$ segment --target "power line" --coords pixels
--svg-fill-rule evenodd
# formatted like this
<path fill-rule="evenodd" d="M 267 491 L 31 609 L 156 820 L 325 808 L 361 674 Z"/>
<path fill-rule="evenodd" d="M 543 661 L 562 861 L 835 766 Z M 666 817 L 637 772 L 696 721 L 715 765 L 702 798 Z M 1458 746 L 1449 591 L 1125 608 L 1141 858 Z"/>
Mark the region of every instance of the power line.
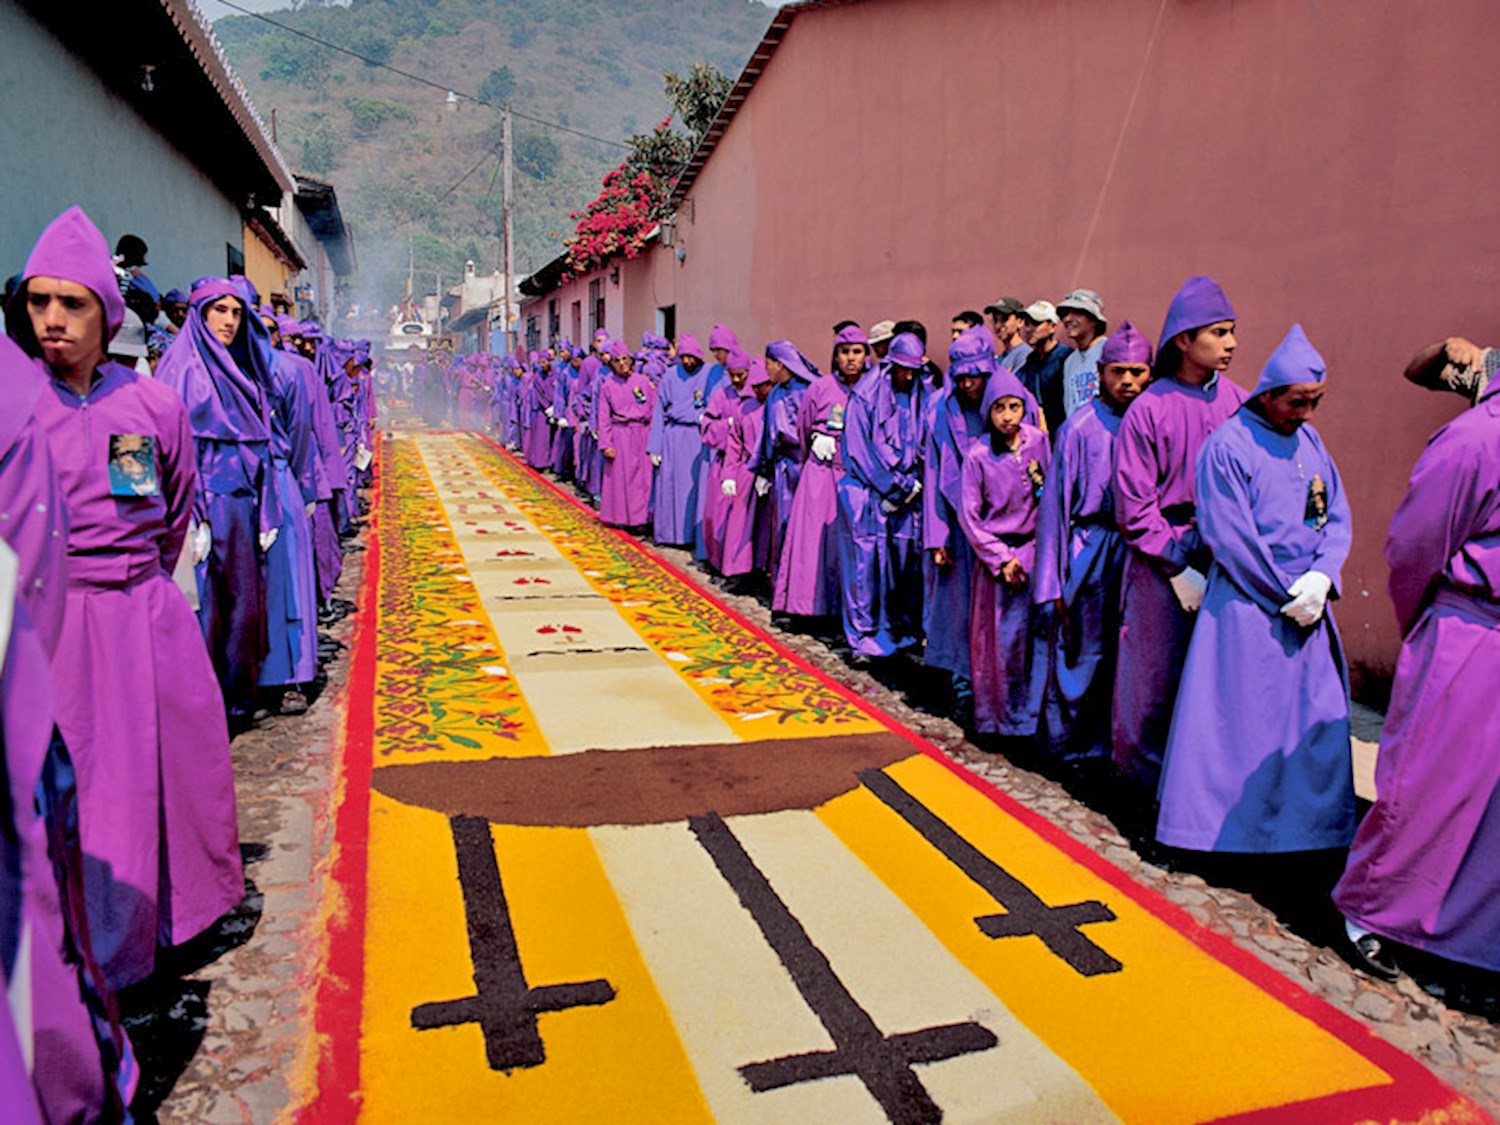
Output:
<path fill-rule="evenodd" d="M 228 0 L 219 0 L 225 7 L 268 24 L 283 31 L 356 59 L 373 68 L 385 70 L 414 82 L 447 93 L 455 93 L 469 101 L 500 111 L 503 107 L 473 94 L 465 93 L 448 84 L 438 82 L 377 60 L 353 50 L 278 21 Z M 616 148 L 629 150 L 630 146 L 626 143 L 597 136 L 569 126 L 511 108 L 514 117 Z"/>

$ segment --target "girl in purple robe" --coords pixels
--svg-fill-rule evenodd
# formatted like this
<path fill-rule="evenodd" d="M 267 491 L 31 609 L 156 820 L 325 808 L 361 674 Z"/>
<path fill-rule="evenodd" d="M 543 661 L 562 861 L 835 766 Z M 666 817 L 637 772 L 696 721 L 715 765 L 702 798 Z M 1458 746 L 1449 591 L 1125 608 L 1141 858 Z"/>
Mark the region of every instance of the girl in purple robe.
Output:
<path fill-rule="evenodd" d="M 921 627 L 922 577 L 921 505 L 923 448 L 925 439 L 925 394 L 918 374 L 925 364 L 924 348 L 917 336 L 905 332 L 892 339 L 885 360 L 850 393 L 842 453 L 846 470 L 838 485 L 844 634 L 853 653 L 862 657 L 887 657 L 919 643 Z"/>
<path fill-rule="evenodd" d="M 1034 637 L 1031 581 L 1035 568 L 1035 531 L 1038 507 L 1050 459 L 1050 447 L 1045 433 L 1022 420 L 1025 405 L 1023 387 L 1013 373 L 1002 368 L 990 375 L 982 404 L 988 439 L 974 443 L 963 463 L 959 520 L 975 554 L 970 621 L 970 650 L 976 731 L 1008 738 L 1029 738 L 1035 734 L 1045 675 L 1045 637 Z"/>
<path fill-rule="evenodd" d="M 1349 507 L 1337 469 L 1308 419 L 1321 398 L 1326 365 L 1297 324 L 1268 360 L 1250 401 L 1204 442 L 1196 467 L 1196 526 L 1213 558 L 1206 591 L 1187 653 L 1162 770 L 1157 840 L 1190 850 L 1247 853 L 1301 852 L 1344 847 L 1352 839 L 1355 819 L 1347 674 L 1342 645 L 1325 602 L 1336 595 L 1352 539 Z"/>
<path fill-rule="evenodd" d="M 750 469 L 752 457 L 760 447 L 765 419 L 765 403 L 772 387 L 764 360 L 757 356 L 749 358 L 749 371 L 740 395 L 739 411 L 730 429 L 721 476 L 721 491 L 727 500 L 723 526 L 723 553 L 721 571 L 727 579 L 742 578 L 758 570 L 764 572 L 769 549 L 768 513 L 766 499 L 755 487 L 756 478 Z"/>
<path fill-rule="evenodd" d="M 118 329 L 123 314 L 108 247 L 82 211 L 73 207 L 46 229 L 26 265 L 23 285 L 6 321 L 20 343 L 46 361 L 53 378 L 34 408 L 48 441 L 69 516 L 67 606 L 53 661 L 54 718 L 76 766 L 87 915 L 95 952 L 111 987 L 123 987 L 152 975 L 158 946 L 178 945 L 204 931 L 240 900 L 243 890 L 235 813 L 234 781 L 222 700 L 199 627 L 170 574 L 184 543 L 197 489 L 193 434 L 182 400 L 164 384 L 104 360 L 103 344 L 69 337 L 68 318 L 93 316 L 108 335 Z M 75 313 L 57 312 L 65 282 L 94 295 Z M 113 465 L 128 451 L 144 476 Z"/>
<path fill-rule="evenodd" d="M 689 545 L 697 541 L 697 493 L 701 464 L 706 454 L 698 423 L 707 404 L 706 377 L 701 346 L 691 334 L 683 334 L 678 341 L 678 360 L 659 382 L 647 448 L 656 469 L 653 537 L 658 544 Z"/>
<path fill-rule="evenodd" d="M 600 518 L 606 524 L 623 527 L 638 527 L 648 523 L 652 467 L 646 447 L 655 389 L 647 375 L 635 370 L 632 356 L 622 341 L 611 340 L 608 349 L 612 358 L 610 375 L 601 384 L 598 394 L 598 438 L 604 467 L 601 485 Z"/>
<path fill-rule="evenodd" d="M 268 650 L 263 555 L 279 532 L 281 505 L 269 450 L 270 428 L 267 394 L 270 382 L 269 342 L 264 332 L 253 333 L 245 320 L 245 295 L 227 278 L 201 278 L 192 287 L 187 320 L 158 365 L 156 380 L 176 392 L 189 411 L 196 450 L 198 490 L 193 513 L 197 527 L 191 547 L 197 570 L 201 627 L 220 680 L 231 727 L 248 727 L 256 708 L 258 673 Z"/>
<path fill-rule="evenodd" d="M 962 468 L 973 447 L 985 439 L 986 429 L 982 405 L 987 381 L 995 368 L 992 339 L 985 333 L 964 333 L 951 344 L 946 388 L 939 393 L 929 421 L 924 460 L 923 514 L 925 663 L 949 673 L 954 718 L 967 723 L 973 699 L 969 645 L 970 606 L 973 582 L 974 555 L 957 515 L 962 503 Z"/>
<path fill-rule="evenodd" d="M 837 485 L 844 471 L 841 449 L 849 393 L 868 369 L 868 339 L 858 326 L 849 325 L 837 333 L 834 350 L 837 373 L 820 377 L 809 389 L 800 406 L 798 416 L 798 443 L 805 457 L 792 503 L 773 595 L 773 610 L 801 616 L 833 616 L 841 610 L 841 577 Z"/>
<path fill-rule="evenodd" d="M 1105 343 L 1099 358 L 1099 392 L 1070 415 L 1055 437 L 1052 461 L 1038 519 L 1036 572 L 1033 593 L 1036 603 L 1056 606 L 1043 715 L 1048 752 L 1065 762 L 1108 762 L 1111 747 L 1110 714 L 1118 639 L 1120 587 L 1125 547 L 1115 522 L 1112 465 L 1114 443 L 1125 412 L 1149 380 L 1153 350 L 1149 341 L 1126 320 Z"/>
<path fill-rule="evenodd" d="M 1113 468 L 1116 518 L 1128 548 L 1122 580 L 1120 640 L 1112 716 L 1112 754 L 1117 773 L 1134 786 L 1143 806 L 1154 800 L 1181 669 L 1196 611 L 1202 600 L 1209 558 L 1195 524 L 1194 465 L 1204 440 L 1244 402 L 1244 390 L 1223 378 L 1235 351 L 1235 313 L 1220 287 L 1206 276 L 1191 277 L 1172 299 L 1162 330 L 1153 382 L 1128 408 L 1115 441 Z"/>
<path fill-rule="evenodd" d="M 1408 489 L 1392 520 L 1384 554 L 1390 567 L 1389 588 L 1404 635 L 1376 767 L 1377 800 L 1359 827 L 1334 898 L 1366 963 L 1390 957 L 1381 940 L 1411 946 L 1460 964 L 1500 973 L 1500 711 L 1493 702 L 1500 671 L 1500 380 L 1492 379 L 1474 406 L 1434 433 L 1412 472 Z"/>
<path fill-rule="evenodd" d="M 710 395 L 706 408 L 700 419 L 700 430 L 705 451 L 706 469 L 702 486 L 708 490 L 702 504 L 701 540 L 706 561 L 711 570 L 722 574 L 724 543 L 724 523 L 733 493 L 725 495 L 722 485 L 725 468 L 725 455 L 730 443 L 731 431 L 738 423 L 741 406 L 741 392 L 747 383 L 751 362 L 750 357 L 737 345 L 728 350 L 724 364 L 727 376 Z"/>
<path fill-rule="evenodd" d="M 787 522 L 805 454 L 798 425 L 801 402 L 811 385 L 820 375 L 818 369 L 787 339 L 768 344 L 765 353 L 765 363 L 773 386 L 766 401 L 762 440 L 750 465 L 758 481 L 755 486 L 766 500 L 768 532 L 767 573 L 773 577 L 778 573 Z"/>

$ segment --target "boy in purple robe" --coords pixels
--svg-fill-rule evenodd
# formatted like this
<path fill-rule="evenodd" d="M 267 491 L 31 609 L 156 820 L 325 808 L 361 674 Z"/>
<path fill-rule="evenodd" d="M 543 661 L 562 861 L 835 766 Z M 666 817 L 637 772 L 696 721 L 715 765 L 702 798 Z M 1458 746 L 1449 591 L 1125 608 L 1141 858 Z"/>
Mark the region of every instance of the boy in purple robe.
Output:
<path fill-rule="evenodd" d="M 1076 409 L 1057 434 L 1037 528 L 1037 557 L 1033 597 L 1038 604 L 1053 604 L 1056 610 L 1043 712 L 1048 752 L 1065 762 L 1107 762 L 1110 757 L 1110 705 L 1114 682 L 1119 624 L 1119 598 L 1126 549 L 1115 522 L 1112 465 L 1114 443 L 1127 408 L 1148 383 L 1153 352 L 1150 342 L 1126 320 L 1100 349 L 1098 393 Z"/>
<path fill-rule="evenodd" d="M 986 431 L 982 405 L 986 383 L 995 367 L 992 344 L 985 333 L 962 333 L 950 346 L 946 386 L 937 396 L 928 420 L 924 467 L 923 509 L 925 663 L 949 673 L 952 713 L 956 719 L 967 723 L 972 703 L 969 631 L 974 555 L 957 516 L 962 502 L 962 466 L 974 445 L 984 439 Z"/>
<path fill-rule="evenodd" d="M 702 349 L 694 336 L 684 333 L 677 342 L 677 360 L 658 384 L 647 447 L 656 472 L 653 534 L 656 543 L 675 546 L 692 545 L 697 540 L 697 488 L 705 450 L 698 424 L 707 403 L 706 378 Z"/>
<path fill-rule="evenodd" d="M 554 388 L 550 363 L 543 364 L 538 353 L 532 352 L 528 361 L 528 370 L 523 393 L 525 402 L 523 413 L 526 435 L 524 445 L 526 461 L 535 470 L 549 470 L 553 467 L 556 432 L 553 420 L 555 415 L 553 404 Z"/>
<path fill-rule="evenodd" d="M 920 638 L 922 596 L 922 482 L 925 400 L 918 374 L 925 363 L 924 347 L 916 335 L 904 332 L 891 340 L 886 361 L 855 386 L 849 397 L 843 443 L 845 473 L 838 483 L 843 622 L 846 639 L 856 657 L 887 657 L 917 644 Z"/>
<path fill-rule="evenodd" d="M 231 727 L 243 729 L 251 723 L 256 707 L 258 674 L 267 646 L 263 556 L 274 541 L 282 518 L 275 474 L 269 455 L 269 348 L 263 333 L 253 337 L 245 321 L 246 298 L 228 278 L 202 278 L 193 284 L 188 320 L 163 357 L 156 372 L 157 381 L 176 392 L 189 411 L 196 451 L 198 488 L 193 511 L 196 526 L 190 546 L 197 570 L 202 630 L 221 683 Z"/>
<path fill-rule="evenodd" d="M 554 356 L 544 351 L 541 355 L 541 361 L 550 365 L 553 379 L 552 421 L 555 429 L 553 471 L 561 481 L 570 482 L 575 478 L 576 458 L 576 449 L 571 432 L 573 424 L 569 413 L 569 405 L 577 373 L 562 355 Z"/>
<path fill-rule="evenodd" d="M 293 336 L 301 333 L 300 325 L 291 316 L 277 315 L 274 320 L 283 345 L 276 358 L 297 374 L 303 385 L 302 396 L 308 404 L 311 420 L 314 483 L 316 504 L 311 515 L 311 530 L 318 599 L 324 606 L 331 601 L 343 566 L 337 526 L 337 497 L 351 490 L 348 472 L 339 444 L 339 436 L 328 388 L 315 363 L 309 360 L 296 348 Z"/>
<path fill-rule="evenodd" d="M 1349 506 L 1335 464 L 1309 420 L 1322 398 L 1326 364 L 1295 324 L 1261 372 L 1252 398 L 1205 441 L 1196 464 L 1197 529 L 1213 558 L 1208 583 L 1186 656 L 1162 770 L 1157 840 L 1189 850 L 1244 853 L 1303 852 L 1344 847 L 1353 837 L 1355 815 L 1347 674 L 1343 650 L 1326 602 L 1336 596 L 1352 539 Z"/>
<path fill-rule="evenodd" d="M 726 494 L 722 489 L 725 455 L 730 443 L 731 432 L 738 422 L 741 406 L 741 392 L 746 386 L 751 364 L 750 356 L 737 345 L 727 351 L 724 365 L 727 375 L 710 394 L 708 402 L 700 420 L 700 432 L 705 453 L 706 471 L 703 475 L 703 487 L 708 490 L 701 506 L 703 512 L 700 533 L 706 563 L 712 571 L 722 573 L 724 542 L 724 522 L 733 492 Z"/>
<path fill-rule="evenodd" d="M 727 501 L 723 521 L 723 547 L 721 573 L 728 579 L 741 579 L 757 570 L 764 572 L 769 549 L 768 505 L 764 493 L 755 489 L 757 478 L 749 469 L 752 459 L 761 445 L 765 418 L 765 406 L 772 384 L 764 359 L 757 356 L 749 358 L 748 374 L 740 393 L 740 403 L 735 423 L 730 427 L 721 476 L 721 492 Z"/>
<path fill-rule="evenodd" d="M 1390 943 L 1415 947 L 1448 961 L 1494 973 L 1500 971 L 1500 711 L 1493 705 L 1500 664 L 1500 380 L 1489 379 L 1472 407 L 1434 433 L 1412 471 L 1407 493 L 1393 517 L 1384 551 L 1390 570 L 1389 588 L 1404 635 L 1376 767 L 1377 801 L 1358 828 L 1345 872 L 1333 894 L 1363 966 L 1389 978 L 1396 974 Z"/>
<path fill-rule="evenodd" d="M 243 890 L 235 813 L 234 783 L 223 704 L 200 630 L 170 574 L 186 537 L 197 488 L 193 438 L 185 405 L 167 386 L 105 360 L 105 343 L 122 322 L 123 311 L 106 242 L 79 208 L 71 208 L 44 230 L 27 263 L 6 323 L 24 349 L 43 360 L 52 378 L 36 404 L 69 513 L 67 606 L 52 663 L 54 718 L 76 766 L 88 923 L 95 951 L 111 987 L 125 987 L 153 973 L 157 947 L 180 944 L 205 930 L 241 899 Z"/>
<path fill-rule="evenodd" d="M 595 339 L 588 354 L 580 361 L 579 372 L 569 404 L 573 430 L 576 436 L 575 457 L 575 471 L 579 487 L 590 498 L 598 498 L 602 471 L 597 436 L 597 422 L 596 403 L 599 383 L 606 374 L 605 363 L 599 352 L 600 340 L 608 340 L 607 334 L 599 334 Z"/>
<path fill-rule="evenodd" d="M 768 546 L 766 572 L 774 578 L 779 567 L 787 522 L 805 454 L 798 427 L 798 419 L 802 398 L 821 373 L 788 339 L 768 344 L 765 353 L 766 369 L 773 385 L 766 400 L 761 442 L 751 462 L 751 468 L 756 477 L 755 489 L 767 500 Z"/>
<path fill-rule="evenodd" d="M 975 555 L 970 616 L 970 655 L 974 696 L 974 729 L 1006 739 L 1029 739 L 1035 735 L 1045 675 L 1045 632 L 1035 628 L 1031 582 L 1035 567 L 1035 531 L 1038 507 L 1050 460 L 1050 448 L 1045 432 L 1023 421 L 1025 402 L 1022 385 L 1015 374 L 1002 367 L 989 376 L 981 406 L 987 436 L 974 444 L 963 462 L 959 519 Z"/>
<path fill-rule="evenodd" d="M 726 377 L 727 371 L 725 364 L 730 351 L 740 347 L 736 334 L 725 324 L 715 324 L 709 333 L 708 346 L 714 362 L 708 366 L 704 381 L 704 391 L 705 403 L 711 399 L 714 392 Z M 705 561 L 708 557 L 709 545 L 703 534 L 703 527 L 712 487 L 709 477 L 713 459 L 706 456 L 699 464 L 699 474 L 694 522 L 700 536 L 694 545 L 694 556 L 699 561 Z"/>
<path fill-rule="evenodd" d="M 598 437 L 604 468 L 601 485 L 600 518 L 604 523 L 621 527 L 639 527 L 649 522 L 652 466 L 645 448 L 656 389 L 644 373 L 636 371 L 632 355 L 622 341 L 610 340 L 607 349 L 612 357 L 610 375 L 601 382 L 597 402 Z"/>
<path fill-rule="evenodd" d="M 831 616 L 839 613 L 841 580 L 837 485 L 844 471 L 841 449 L 849 393 L 869 368 L 869 351 L 866 335 L 857 325 L 848 325 L 835 336 L 834 358 L 835 374 L 823 375 L 811 385 L 800 406 L 798 417 L 798 443 L 804 459 L 789 515 L 773 596 L 772 610 L 800 616 Z"/>
<path fill-rule="evenodd" d="M 1112 755 L 1118 775 L 1136 786 L 1144 805 L 1154 800 L 1181 669 L 1196 612 L 1203 599 L 1209 557 L 1196 527 L 1194 480 L 1196 457 L 1207 437 L 1239 408 L 1245 397 L 1243 390 L 1223 377 L 1235 353 L 1235 313 L 1220 287 L 1206 276 L 1189 278 L 1171 301 L 1162 330 L 1152 382 L 1126 412 L 1115 440 L 1113 467 L 1116 519 L 1128 547 L 1123 575 L 1119 649 L 1112 716 Z"/>

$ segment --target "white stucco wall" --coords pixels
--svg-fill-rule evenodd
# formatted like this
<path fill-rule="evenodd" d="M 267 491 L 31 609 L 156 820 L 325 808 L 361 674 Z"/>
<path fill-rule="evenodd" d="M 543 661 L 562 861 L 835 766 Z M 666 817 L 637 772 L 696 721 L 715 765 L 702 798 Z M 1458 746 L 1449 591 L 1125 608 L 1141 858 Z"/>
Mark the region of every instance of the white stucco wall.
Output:
<path fill-rule="evenodd" d="M 227 244 L 243 251 L 243 230 L 237 206 L 174 148 L 11 0 L 0 0 L 0 153 L 0 278 L 19 272 L 37 235 L 55 215 L 73 203 L 81 205 L 103 232 L 111 248 L 120 234 L 136 233 L 150 246 L 147 273 L 163 292 L 174 285 L 185 289 L 196 276 L 225 273 Z"/>

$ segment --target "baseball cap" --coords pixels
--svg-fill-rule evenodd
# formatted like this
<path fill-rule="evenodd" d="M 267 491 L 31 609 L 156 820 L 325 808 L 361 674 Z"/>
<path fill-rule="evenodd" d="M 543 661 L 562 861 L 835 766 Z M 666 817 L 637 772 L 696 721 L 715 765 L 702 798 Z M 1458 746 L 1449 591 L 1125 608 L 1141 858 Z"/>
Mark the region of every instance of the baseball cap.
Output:
<path fill-rule="evenodd" d="M 1042 300 L 1038 300 L 1025 308 L 1021 314 L 1035 323 L 1048 322 L 1059 323 L 1059 318 L 1055 307 L 1049 302 Z"/>

